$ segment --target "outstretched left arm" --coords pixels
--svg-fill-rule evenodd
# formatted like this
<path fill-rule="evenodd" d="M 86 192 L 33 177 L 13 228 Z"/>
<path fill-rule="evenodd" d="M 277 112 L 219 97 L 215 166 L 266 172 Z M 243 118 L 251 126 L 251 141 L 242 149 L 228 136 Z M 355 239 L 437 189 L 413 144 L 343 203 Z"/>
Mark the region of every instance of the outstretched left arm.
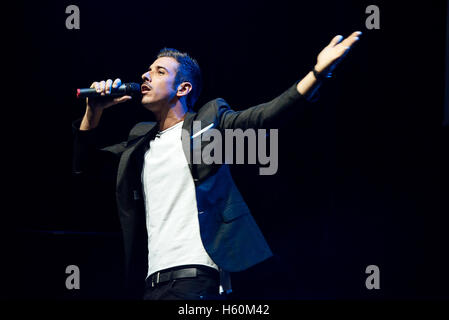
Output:
<path fill-rule="evenodd" d="M 320 85 L 320 81 L 315 76 L 312 70 L 305 77 L 273 100 L 241 111 L 235 111 L 227 107 L 223 108 L 220 127 L 225 128 L 240 128 L 244 129 L 249 128 L 268 128 L 277 127 L 283 120 L 291 118 L 306 106 L 304 98 L 309 100 Z M 331 41 L 319 54 L 317 58 L 317 62 L 314 68 L 316 72 L 326 74 L 330 73 L 344 57 L 354 43 L 358 40 L 361 33 L 357 31 L 353 33 L 345 39 L 341 36 L 334 37 Z"/>
<path fill-rule="evenodd" d="M 335 36 L 327 46 L 319 53 L 315 67 L 316 72 L 326 74 L 331 72 L 344 57 L 352 46 L 359 38 L 362 33 L 360 31 L 356 31 L 345 39 L 340 35 Z M 302 95 L 308 96 L 312 95 L 319 85 L 319 80 L 318 82 L 311 70 L 297 85 L 298 92 Z"/>

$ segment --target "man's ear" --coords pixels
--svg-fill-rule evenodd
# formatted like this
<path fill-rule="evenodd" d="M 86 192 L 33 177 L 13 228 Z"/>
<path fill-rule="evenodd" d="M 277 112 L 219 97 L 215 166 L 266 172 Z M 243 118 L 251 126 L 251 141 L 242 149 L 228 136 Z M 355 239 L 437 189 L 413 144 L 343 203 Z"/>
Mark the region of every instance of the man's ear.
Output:
<path fill-rule="evenodd" d="M 191 93 L 192 88 L 192 84 L 189 82 L 183 82 L 178 86 L 177 91 L 177 96 L 179 97 L 186 96 L 190 91 Z"/>

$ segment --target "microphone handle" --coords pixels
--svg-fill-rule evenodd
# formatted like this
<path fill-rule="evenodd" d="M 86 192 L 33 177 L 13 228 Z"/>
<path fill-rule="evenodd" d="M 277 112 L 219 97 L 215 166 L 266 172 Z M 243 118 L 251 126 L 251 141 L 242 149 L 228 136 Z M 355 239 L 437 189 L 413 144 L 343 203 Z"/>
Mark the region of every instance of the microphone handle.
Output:
<path fill-rule="evenodd" d="M 116 88 L 112 88 L 110 93 L 106 95 L 102 95 L 95 90 L 95 88 L 83 88 L 77 89 L 77 98 L 100 97 L 115 97 L 119 96 L 130 95 L 138 93 L 140 93 L 140 87 L 138 84 L 132 83 L 125 83 L 120 86 L 121 87 Z"/>

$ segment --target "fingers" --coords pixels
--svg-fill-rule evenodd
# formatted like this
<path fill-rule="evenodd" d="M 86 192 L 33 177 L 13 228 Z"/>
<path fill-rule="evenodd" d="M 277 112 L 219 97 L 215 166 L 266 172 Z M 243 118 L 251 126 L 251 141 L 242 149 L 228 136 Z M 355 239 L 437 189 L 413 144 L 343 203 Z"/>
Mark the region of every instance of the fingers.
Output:
<path fill-rule="evenodd" d="M 113 81 L 111 79 L 107 79 L 109 80 L 106 80 L 105 85 L 105 94 L 107 94 L 111 93 L 112 85 Z"/>
<path fill-rule="evenodd" d="M 102 92 L 101 87 L 101 82 L 93 82 L 90 87 L 91 88 L 95 88 L 95 89 L 97 93 L 101 93 Z"/>
<path fill-rule="evenodd" d="M 121 81 L 118 77 L 115 80 L 109 79 L 105 81 L 93 82 L 90 87 L 95 89 L 97 93 L 101 93 L 101 96 L 105 96 L 104 98 L 96 97 L 92 97 L 92 99 L 86 97 L 86 102 L 87 106 L 96 109 L 100 109 L 102 110 L 110 107 L 116 104 L 124 102 L 129 100 L 133 97 L 126 95 L 121 97 L 117 97 L 111 96 L 113 89 L 117 88 L 122 85 Z"/>
<path fill-rule="evenodd" d="M 335 63 L 336 64 L 344 58 L 347 54 L 354 43 L 358 41 L 360 36 L 363 32 L 357 31 L 352 33 L 352 34 L 342 41 L 341 42 L 342 38 L 341 36 L 337 36 L 330 42 L 332 43 L 336 43 L 333 48 L 337 51 L 338 58 Z M 339 41 L 337 42 L 333 41 L 338 38 L 336 37 L 341 37 Z"/>
<path fill-rule="evenodd" d="M 90 87 L 91 88 L 95 88 L 96 92 L 101 93 L 101 95 L 105 95 L 110 94 L 113 88 L 118 88 L 122 83 L 120 79 L 116 78 L 113 82 L 111 79 L 105 80 L 107 81 L 93 82 Z"/>
<path fill-rule="evenodd" d="M 105 82 L 104 80 L 99 82 L 98 82 L 97 86 L 95 88 L 98 93 L 101 93 L 101 95 L 104 95 L 105 86 Z"/>
<path fill-rule="evenodd" d="M 343 38 L 343 37 L 344 36 L 338 35 L 334 37 L 331 41 L 328 46 L 331 46 L 332 47 L 338 44 Z"/>
<path fill-rule="evenodd" d="M 115 79 L 112 85 L 113 88 L 117 88 L 121 86 L 122 82 L 121 83 L 121 79 L 117 78 L 118 79 Z"/>
<path fill-rule="evenodd" d="M 339 45 L 343 47 L 348 47 L 344 49 L 349 49 L 355 42 L 359 40 L 359 38 L 362 33 L 363 32 L 357 31 L 355 32 L 354 32 L 349 36 L 345 39 L 343 41 L 343 36 L 339 35 L 335 36 L 331 41 L 328 46 L 335 47 L 333 46 Z"/>
<path fill-rule="evenodd" d="M 359 40 L 359 36 L 363 33 L 359 31 L 355 31 L 357 32 L 354 32 L 344 40 L 341 43 L 342 47 L 345 47 L 345 49 L 349 49 L 355 42 Z"/>

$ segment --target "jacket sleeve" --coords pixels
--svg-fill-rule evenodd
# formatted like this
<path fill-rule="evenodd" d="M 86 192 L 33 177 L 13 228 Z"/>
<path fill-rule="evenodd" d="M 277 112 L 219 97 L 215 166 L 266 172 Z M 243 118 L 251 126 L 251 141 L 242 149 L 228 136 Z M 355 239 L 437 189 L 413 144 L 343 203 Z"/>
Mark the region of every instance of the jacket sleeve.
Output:
<path fill-rule="evenodd" d="M 252 128 L 256 129 L 261 128 L 275 128 L 283 124 L 286 120 L 290 120 L 300 114 L 310 103 L 305 97 L 296 90 L 297 82 L 278 97 L 269 102 L 260 104 L 241 111 L 235 111 L 229 108 L 226 103 L 224 103 L 225 107 L 221 107 L 219 113 L 221 113 L 220 122 L 220 127 L 223 129 L 234 129 L 238 128 L 245 129 Z"/>
<path fill-rule="evenodd" d="M 73 141 L 73 157 L 72 170 L 73 174 L 77 175 L 85 173 L 92 173 L 96 174 L 106 168 L 110 168 L 112 169 L 107 171 L 117 172 L 114 169 L 118 164 L 120 156 L 126 148 L 127 142 L 122 142 L 114 145 L 106 146 L 104 141 L 106 141 L 104 132 L 102 132 L 101 125 L 94 129 L 85 131 L 79 130 L 79 127 L 81 120 L 77 120 L 72 123 Z"/>

